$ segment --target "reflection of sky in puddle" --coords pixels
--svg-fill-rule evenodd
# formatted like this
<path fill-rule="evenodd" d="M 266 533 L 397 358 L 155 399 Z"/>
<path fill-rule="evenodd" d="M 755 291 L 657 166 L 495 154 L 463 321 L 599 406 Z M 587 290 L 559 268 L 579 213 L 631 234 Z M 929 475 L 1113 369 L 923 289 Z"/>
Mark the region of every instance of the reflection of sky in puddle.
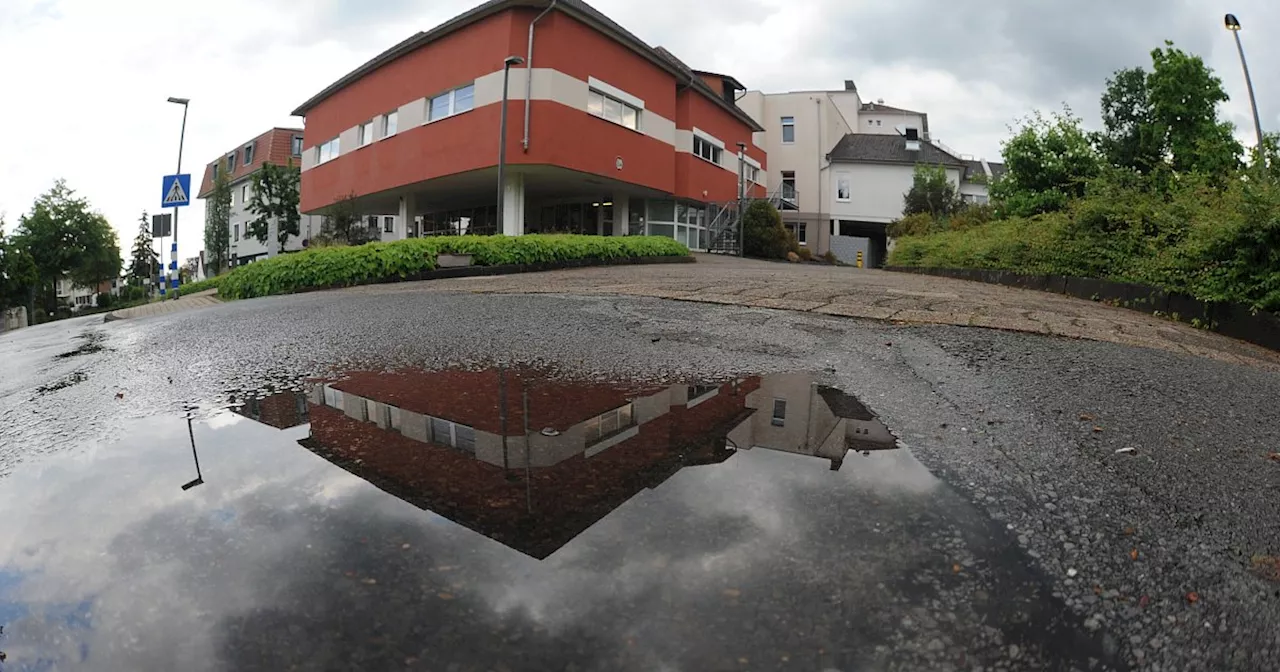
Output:
<path fill-rule="evenodd" d="M 837 400 L 804 375 L 727 382 L 714 394 L 687 386 L 599 386 L 581 391 L 582 405 L 565 404 L 569 391 L 532 377 L 505 380 L 507 432 L 502 435 L 498 409 L 476 390 L 440 392 L 476 412 L 450 421 L 472 423 L 475 441 L 440 446 L 421 398 L 406 379 L 369 375 L 331 384 L 345 399 L 316 387 L 300 406 L 293 392 L 261 401 L 252 416 L 221 412 L 193 425 L 205 485 L 181 491 L 195 473 L 185 419 L 162 417 L 135 422 L 124 442 L 24 466 L 0 486 L 0 537 L 0 618 L 12 669 L 279 669 L 299 660 L 304 668 L 360 663 L 373 670 L 432 652 L 467 662 L 527 659 L 642 670 L 719 655 L 744 635 L 723 630 L 726 606 L 780 600 L 771 616 L 760 603 L 732 619 L 765 622 L 789 611 L 808 625 L 851 618 L 839 605 L 882 599 L 903 558 L 929 554 L 921 539 L 883 527 L 904 512 L 933 511 L 948 491 L 906 452 L 861 431 L 877 424 L 852 398 Z M 699 621 L 711 631 L 704 641 L 688 643 L 690 625 Z M 311 424 L 291 425 L 294 411 L 306 413 Z M 554 438 L 540 434 L 546 425 L 561 430 Z M 531 432 L 523 431 L 527 394 Z M 768 649 L 780 643 L 760 640 L 750 646 Z M 619 399 L 632 408 L 619 416 Z"/>

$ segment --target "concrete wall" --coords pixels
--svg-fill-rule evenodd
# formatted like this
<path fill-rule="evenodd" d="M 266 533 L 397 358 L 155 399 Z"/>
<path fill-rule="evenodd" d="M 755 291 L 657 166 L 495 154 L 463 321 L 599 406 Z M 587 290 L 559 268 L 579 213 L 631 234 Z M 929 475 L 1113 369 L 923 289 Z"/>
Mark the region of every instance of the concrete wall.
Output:
<path fill-rule="evenodd" d="M 863 253 L 863 268 L 876 267 L 876 261 L 873 257 L 873 247 L 869 238 L 836 235 L 831 237 L 830 250 L 840 261 L 851 265 L 856 263 L 859 250 Z"/>
<path fill-rule="evenodd" d="M 924 132 L 924 121 L 921 115 L 884 112 L 863 111 L 859 114 L 856 133 L 878 134 L 899 135 L 897 127 L 902 126 L 916 129 L 922 133 Z"/>
<path fill-rule="evenodd" d="M 0 331 L 8 331 L 27 327 L 29 323 L 25 306 L 0 311 Z"/>
<path fill-rule="evenodd" d="M 909 165 L 837 163 L 829 169 L 830 181 L 828 191 L 830 197 L 827 209 L 833 219 L 887 223 L 901 218 L 903 207 L 903 197 L 910 189 L 913 183 L 914 167 Z M 850 199 L 846 202 L 837 199 L 837 188 L 842 177 L 848 178 L 850 185 Z M 960 174 L 958 169 L 948 168 L 946 172 L 948 179 L 954 184 L 959 185 Z"/>

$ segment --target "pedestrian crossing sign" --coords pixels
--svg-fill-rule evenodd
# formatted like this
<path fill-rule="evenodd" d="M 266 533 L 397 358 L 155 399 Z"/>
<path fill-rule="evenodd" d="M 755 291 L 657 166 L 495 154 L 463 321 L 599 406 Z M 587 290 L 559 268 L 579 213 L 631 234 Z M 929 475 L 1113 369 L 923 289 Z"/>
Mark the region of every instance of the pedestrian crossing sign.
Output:
<path fill-rule="evenodd" d="M 162 182 L 162 207 L 173 207 L 188 206 L 190 202 L 190 174 L 180 174 L 164 176 Z"/>

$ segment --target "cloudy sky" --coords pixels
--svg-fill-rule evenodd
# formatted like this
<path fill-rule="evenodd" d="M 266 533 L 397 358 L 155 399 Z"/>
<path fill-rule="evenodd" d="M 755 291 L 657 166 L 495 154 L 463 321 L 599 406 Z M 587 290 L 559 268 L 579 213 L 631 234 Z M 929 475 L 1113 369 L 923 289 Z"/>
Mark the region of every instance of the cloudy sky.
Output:
<path fill-rule="evenodd" d="M 158 0 L 2 0 L 0 10 L 0 122 L 8 141 L 0 155 L 0 209 L 11 230 L 36 196 L 62 177 L 110 219 L 127 250 L 142 210 L 157 211 L 161 175 L 174 171 L 182 109 L 165 101 L 170 95 L 192 98 L 183 169 L 196 174 L 204 164 L 274 125 L 302 125 L 288 112 L 329 83 L 413 32 L 433 27 L 480 0 L 221 0 L 217 2 L 169 2 Z M 1244 26 L 1264 128 L 1280 128 L 1280 44 L 1263 39 L 1280 31 L 1280 5 L 1265 0 L 987 1 L 975 10 L 936 0 L 703 0 L 695 4 L 681 0 L 595 0 L 591 3 L 651 44 L 666 46 L 695 67 L 731 73 L 750 87 L 767 91 L 836 88 L 853 78 L 864 98 L 928 112 L 935 136 L 958 151 L 995 159 L 1009 124 L 1033 109 L 1056 109 L 1065 101 L 1091 124 L 1096 122 L 1098 97 L 1106 77 L 1117 68 L 1149 64 L 1148 52 L 1166 38 L 1207 59 L 1234 98 L 1222 110 L 1247 140 L 1252 137 L 1247 98 L 1232 38 L 1221 25 L 1224 12 L 1236 12 Z M 182 211 L 180 230 L 181 256 L 190 256 L 202 246 L 203 207 L 198 203 Z"/>

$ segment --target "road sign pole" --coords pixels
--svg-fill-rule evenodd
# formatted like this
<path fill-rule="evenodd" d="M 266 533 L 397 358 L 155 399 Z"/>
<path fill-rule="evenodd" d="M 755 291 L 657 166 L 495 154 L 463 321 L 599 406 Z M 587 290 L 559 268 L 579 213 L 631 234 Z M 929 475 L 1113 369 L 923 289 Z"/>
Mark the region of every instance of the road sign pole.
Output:
<path fill-rule="evenodd" d="M 173 240 L 171 248 L 171 261 L 169 265 L 169 270 L 172 274 L 172 279 L 169 284 L 174 291 L 174 299 L 180 298 L 177 290 L 180 283 L 180 275 L 178 271 L 178 231 L 179 207 L 175 205 L 173 215 Z M 187 116 L 188 104 L 184 102 L 182 106 L 184 110 L 180 133 L 180 139 L 176 175 L 181 175 L 181 168 L 184 142 L 185 138 L 185 127 Z M 188 199 L 191 194 L 187 193 Z"/>

